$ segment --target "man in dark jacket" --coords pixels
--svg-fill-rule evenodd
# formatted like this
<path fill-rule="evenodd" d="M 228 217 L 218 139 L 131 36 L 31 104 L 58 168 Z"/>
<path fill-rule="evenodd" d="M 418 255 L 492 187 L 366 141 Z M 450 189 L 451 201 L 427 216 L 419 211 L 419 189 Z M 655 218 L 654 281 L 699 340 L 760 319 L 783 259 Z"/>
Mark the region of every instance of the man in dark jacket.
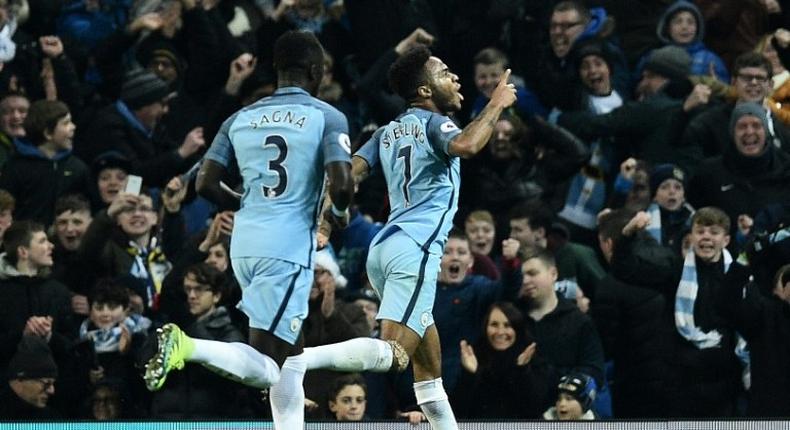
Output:
<path fill-rule="evenodd" d="M 607 359 L 614 361 L 614 375 L 612 381 L 612 402 L 614 416 L 618 418 L 654 418 L 670 416 L 666 406 L 668 400 L 666 386 L 669 380 L 667 358 L 673 333 L 672 318 L 672 306 L 660 292 L 677 286 L 679 275 L 673 269 L 679 265 L 679 255 L 668 248 L 662 246 L 644 233 L 634 234 L 631 230 L 634 212 L 627 209 L 620 209 L 605 215 L 600 219 L 598 228 L 600 249 L 610 266 L 610 274 L 600 282 L 590 310 L 600 333 Z"/>
<path fill-rule="evenodd" d="M 8 381 L 0 391 L 0 419 L 16 421 L 29 420 L 49 420 L 58 418 L 59 414 L 48 406 L 49 399 L 54 393 L 58 373 L 58 369 L 46 341 L 39 336 L 23 336 L 9 365 L 8 374 Z"/>
<path fill-rule="evenodd" d="M 522 267 L 523 280 L 517 304 L 525 315 L 527 328 L 534 338 L 538 349 L 546 360 L 555 367 L 558 375 L 563 375 L 576 371 L 582 372 L 595 378 L 599 388 L 604 378 L 604 355 L 600 339 L 592 320 L 578 309 L 575 303 L 557 295 L 554 284 L 558 277 L 556 265 L 553 255 L 545 249 L 539 249 L 526 257 Z"/>
<path fill-rule="evenodd" d="M 726 276 L 720 300 L 721 311 L 747 341 L 749 346 L 751 383 L 748 410 L 749 416 L 760 417 L 787 417 L 790 413 L 790 405 L 786 400 L 790 394 L 790 375 L 787 364 L 790 360 L 790 265 L 783 266 L 776 274 L 772 287 L 772 294 L 768 296 L 760 292 L 761 288 L 750 280 L 756 262 L 753 253 L 751 259 L 742 254 L 733 264 Z"/>
<path fill-rule="evenodd" d="M 74 330 L 70 304 L 71 294 L 63 284 L 48 278 L 45 274 L 52 265 L 52 244 L 48 241 L 43 226 L 29 221 L 17 221 L 4 234 L 4 246 L 7 251 L 0 259 L 0 310 L 0 344 L 5 345 L 0 351 L 0 371 L 4 371 L 14 351 L 6 346 L 17 344 L 23 335 L 37 336 L 47 341 L 57 357 L 65 353 L 69 344 L 69 334 Z"/>
<path fill-rule="evenodd" d="M 131 173 L 142 176 L 147 186 L 164 186 L 169 179 L 186 170 L 191 157 L 206 145 L 201 130 L 194 130 L 188 134 L 177 149 L 163 138 L 158 126 L 168 111 L 168 105 L 172 96 L 171 90 L 166 83 L 151 72 L 141 71 L 128 76 L 122 87 L 120 99 L 96 113 L 92 121 L 84 126 L 85 134 L 79 135 L 78 153 L 84 158 L 90 160 L 109 150 L 117 150 L 130 160 L 132 167 Z"/>
<path fill-rule="evenodd" d="M 763 106 L 749 102 L 738 104 L 734 109 L 729 122 L 730 142 L 723 155 L 707 159 L 699 166 L 698 173 L 691 181 L 689 201 L 696 207 L 713 206 L 720 208 L 733 220 L 737 220 L 740 215 L 747 215 L 753 218 L 759 210 L 771 203 L 782 203 L 790 201 L 790 154 L 776 148 L 769 141 L 769 127 Z M 736 230 L 733 224 L 730 234 L 734 237 Z"/>
<path fill-rule="evenodd" d="M 15 139 L 15 153 L 4 166 L 0 183 L 0 187 L 9 191 L 16 199 L 15 218 L 24 220 L 29 219 L 48 225 L 53 222 L 55 201 L 60 195 L 76 193 L 88 194 L 91 186 L 89 169 L 84 162 L 72 154 L 72 141 L 75 130 L 69 109 L 64 103 L 57 101 L 41 100 L 32 104 L 24 121 L 26 137 Z"/>

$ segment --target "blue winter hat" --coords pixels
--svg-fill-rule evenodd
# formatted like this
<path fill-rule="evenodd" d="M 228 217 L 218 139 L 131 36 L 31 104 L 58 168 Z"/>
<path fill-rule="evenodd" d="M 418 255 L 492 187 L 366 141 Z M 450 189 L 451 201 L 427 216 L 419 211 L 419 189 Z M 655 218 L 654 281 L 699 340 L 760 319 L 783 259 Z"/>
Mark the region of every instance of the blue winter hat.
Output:
<path fill-rule="evenodd" d="M 562 377 L 557 387 L 559 392 L 563 392 L 569 394 L 579 402 L 582 408 L 583 412 L 587 412 L 591 407 L 595 399 L 597 393 L 595 380 L 591 377 L 583 373 L 577 372 Z"/>
<path fill-rule="evenodd" d="M 654 168 L 650 175 L 650 184 L 651 196 L 654 196 L 657 190 L 663 182 L 669 179 L 674 179 L 678 181 L 683 185 L 684 189 L 686 188 L 686 176 L 683 170 L 676 165 L 667 163 L 669 164 L 660 164 Z"/>

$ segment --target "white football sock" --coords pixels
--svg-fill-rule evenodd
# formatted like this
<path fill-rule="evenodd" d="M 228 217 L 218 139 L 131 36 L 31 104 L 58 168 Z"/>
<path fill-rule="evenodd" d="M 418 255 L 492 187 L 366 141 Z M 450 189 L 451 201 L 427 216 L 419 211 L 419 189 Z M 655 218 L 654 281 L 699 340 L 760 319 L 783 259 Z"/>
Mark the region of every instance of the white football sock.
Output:
<path fill-rule="evenodd" d="M 267 355 L 261 353 L 247 344 L 235 342 L 231 343 L 193 338 L 194 344 L 194 349 L 188 361 L 199 363 L 210 370 L 228 378 L 256 388 L 264 389 L 276 384 L 279 378 L 280 370 L 275 361 Z"/>
<path fill-rule="evenodd" d="M 369 338 L 356 338 L 343 342 L 304 349 L 307 370 L 320 369 L 326 369 L 349 372 L 359 372 L 363 371 L 384 372 L 389 371 L 392 365 L 393 355 L 391 346 L 386 342 L 379 339 Z"/>
<path fill-rule="evenodd" d="M 448 400 L 448 397 L 443 387 L 441 378 L 427 381 L 416 382 L 413 386 L 417 402 L 430 424 L 433 430 L 457 430 L 458 428 L 453 412 Z"/>
<path fill-rule="evenodd" d="M 304 406 L 305 397 L 303 385 L 303 380 L 306 369 L 305 364 L 304 354 L 288 357 L 282 367 L 279 381 L 270 388 L 270 400 L 274 429 L 283 430 L 304 429 Z"/>

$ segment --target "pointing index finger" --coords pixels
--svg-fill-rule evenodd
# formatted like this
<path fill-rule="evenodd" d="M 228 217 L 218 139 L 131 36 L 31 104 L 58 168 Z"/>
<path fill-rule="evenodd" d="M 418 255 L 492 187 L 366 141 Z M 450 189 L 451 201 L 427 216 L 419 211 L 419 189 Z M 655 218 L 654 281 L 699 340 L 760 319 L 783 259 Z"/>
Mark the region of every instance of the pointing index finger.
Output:
<path fill-rule="evenodd" d="M 504 86 L 508 84 L 509 78 L 511 74 L 511 69 L 509 68 L 507 69 L 506 69 L 501 78 L 499 84 L 499 86 Z"/>

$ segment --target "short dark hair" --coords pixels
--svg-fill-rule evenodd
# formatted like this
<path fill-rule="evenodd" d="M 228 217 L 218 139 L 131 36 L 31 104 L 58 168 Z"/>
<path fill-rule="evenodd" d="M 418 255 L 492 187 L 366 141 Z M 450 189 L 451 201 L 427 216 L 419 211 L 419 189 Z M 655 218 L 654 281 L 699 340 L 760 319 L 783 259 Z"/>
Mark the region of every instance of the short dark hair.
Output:
<path fill-rule="evenodd" d="M 220 294 L 224 297 L 226 292 L 225 287 L 226 281 L 225 274 L 212 266 L 206 263 L 201 262 L 190 266 L 185 270 L 184 275 L 185 277 L 190 274 L 194 276 L 196 281 L 201 284 L 209 286 L 213 294 Z"/>
<path fill-rule="evenodd" d="M 623 236 L 622 230 L 635 215 L 637 212 L 634 210 L 626 208 L 621 208 L 612 211 L 601 216 L 598 221 L 598 235 L 604 239 L 610 239 L 616 242 L 619 239 Z"/>
<path fill-rule="evenodd" d="M 556 260 L 554 254 L 546 248 L 534 247 L 530 247 L 525 253 L 523 261 L 525 263 L 529 260 L 534 259 L 539 259 L 542 263 L 548 267 L 557 267 Z"/>
<path fill-rule="evenodd" d="M 38 222 L 27 220 L 15 221 L 5 232 L 3 236 L 3 246 L 6 251 L 6 258 L 14 267 L 18 261 L 17 249 L 20 247 L 29 247 L 31 243 L 34 234 L 38 232 L 45 232 L 44 226 Z"/>
<path fill-rule="evenodd" d="M 468 241 L 468 238 L 464 230 L 461 229 L 455 226 L 453 226 L 448 234 L 448 240 L 451 239 L 457 239 L 461 240 Z"/>
<path fill-rule="evenodd" d="M 520 219 L 527 219 L 530 228 L 534 230 L 543 227 L 547 235 L 550 232 L 552 224 L 554 220 L 554 214 L 548 206 L 539 200 L 531 200 L 520 204 L 511 209 L 509 216 L 509 220 Z"/>
<path fill-rule="evenodd" d="M 319 66 L 323 67 L 324 57 L 324 50 L 319 41 L 313 33 L 302 31 L 293 30 L 285 33 L 278 38 L 275 43 L 273 53 L 273 63 L 275 68 L 278 72 L 296 70 L 303 72 L 308 72 L 314 66 Z"/>
<path fill-rule="evenodd" d="M 46 141 L 45 132 L 52 132 L 59 121 L 64 117 L 70 113 L 67 105 L 60 101 L 44 100 L 40 100 L 31 104 L 30 108 L 24 122 L 24 128 L 27 136 L 34 145 L 39 146 Z"/>
<path fill-rule="evenodd" d="M 729 234 L 731 223 L 730 217 L 722 210 L 716 207 L 703 207 L 695 212 L 691 220 L 692 227 L 695 223 L 704 226 L 718 226 L 723 228 L 727 234 Z"/>
<path fill-rule="evenodd" d="M 367 386 L 364 377 L 358 373 L 352 373 L 348 374 L 344 374 L 333 380 L 329 390 L 327 400 L 334 402 L 338 394 L 344 387 L 349 386 L 357 385 L 361 387 L 365 393 L 366 398 L 367 396 Z"/>
<path fill-rule="evenodd" d="M 591 20 L 591 14 L 589 9 L 582 3 L 578 1 L 572 0 L 566 0 L 560 2 L 556 4 L 552 10 L 553 13 L 558 12 L 563 12 L 575 10 L 580 16 L 585 25 Z"/>
<path fill-rule="evenodd" d="M 16 200 L 11 193 L 4 189 L 0 189 L 0 211 L 7 210 L 14 211 L 15 207 Z"/>
<path fill-rule="evenodd" d="M 91 306 L 95 303 L 99 304 L 118 305 L 124 308 L 128 308 L 130 304 L 130 297 L 128 289 L 122 285 L 110 279 L 100 279 L 91 290 L 90 294 L 88 296 L 89 305 Z"/>
<path fill-rule="evenodd" d="M 89 214 L 91 210 L 90 203 L 87 198 L 80 194 L 69 194 L 59 197 L 55 202 L 55 208 L 54 213 L 56 217 L 66 212 L 70 211 L 76 213 L 76 212 L 87 211 Z"/>
<path fill-rule="evenodd" d="M 476 54 L 473 59 L 473 65 L 481 64 L 485 65 L 502 64 L 503 66 L 507 66 L 509 62 L 507 55 L 499 49 L 492 47 L 488 47 L 483 49 Z"/>
<path fill-rule="evenodd" d="M 427 84 L 427 74 L 425 68 L 426 63 L 432 55 L 431 50 L 421 44 L 410 49 L 396 60 L 389 69 L 388 76 L 390 87 L 397 94 L 409 102 L 417 98 L 417 89 L 421 86 Z"/>
<path fill-rule="evenodd" d="M 773 68 L 769 60 L 764 56 L 761 53 L 751 52 L 746 52 L 738 56 L 735 60 L 733 70 L 733 76 L 737 76 L 743 68 L 751 67 L 762 68 L 767 72 L 769 78 L 773 76 Z"/>

